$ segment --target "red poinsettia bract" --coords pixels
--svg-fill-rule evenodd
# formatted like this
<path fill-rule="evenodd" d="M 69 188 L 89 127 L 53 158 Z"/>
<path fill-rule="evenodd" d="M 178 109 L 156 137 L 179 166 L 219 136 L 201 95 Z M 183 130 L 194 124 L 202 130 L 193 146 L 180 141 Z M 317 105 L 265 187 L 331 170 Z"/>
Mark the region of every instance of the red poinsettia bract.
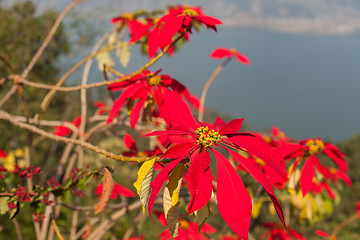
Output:
<path fill-rule="evenodd" d="M 110 196 L 111 199 L 116 199 L 117 197 L 117 195 L 127 197 L 135 197 L 135 195 L 132 191 L 125 187 L 117 183 L 115 183 L 113 187 L 113 189 Z M 104 185 L 100 184 L 96 186 L 95 194 L 100 196 L 98 197 L 100 198 L 103 192 L 103 186 Z"/>
<path fill-rule="evenodd" d="M 211 54 L 210 57 L 213 58 L 221 59 L 226 58 L 230 58 L 234 56 L 239 62 L 248 65 L 250 65 L 250 60 L 244 55 L 240 53 L 235 49 L 234 48 L 226 49 L 228 48 L 218 47 L 220 48 L 216 48 Z"/>
<path fill-rule="evenodd" d="M 71 134 L 71 130 L 68 128 L 62 125 L 60 126 L 55 126 L 55 128 L 53 134 L 54 134 L 61 137 L 65 136 L 69 136 Z M 80 126 L 81 120 L 81 116 L 79 116 L 75 118 L 72 122 L 73 125 L 78 128 Z"/>
<path fill-rule="evenodd" d="M 203 233 L 208 234 L 215 233 L 216 231 L 217 230 L 210 225 L 206 223 L 202 226 L 201 231 L 198 231 L 198 224 L 183 219 L 179 219 L 180 225 L 178 229 L 178 233 L 177 237 L 173 238 L 170 233 L 169 229 L 164 230 L 160 234 L 160 240 L 168 240 L 172 239 L 177 240 L 181 240 L 186 239 L 190 240 L 194 239 L 205 240 L 209 239 Z M 164 213 L 156 212 L 159 221 L 163 226 L 167 226 L 167 224 Z"/>
<path fill-rule="evenodd" d="M 286 230 L 280 225 L 273 223 L 265 223 L 264 226 L 265 228 L 269 228 L 270 229 L 261 236 L 262 239 L 266 238 L 268 240 L 291 240 L 295 239 L 300 240 L 306 240 L 306 238 L 299 233 L 293 229 L 290 228 Z"/>
<path fill-rule="evenodd" d="M 188 32 L 192 33 L 192 27 L 194 23 L 200 24 L 204 24 L 208 28 L 210 28 L 216 31 L 216 26 L 223 23 L 219 20 L 208 15 L 204 15 L 200 7 L 182 6 L 178 6 L 174 8 L 170 8 L 167 14 L 160 18 L 156 25 L 149 33 L 148 46 L 148 50 L 149 58 L 151 58 L 155 55 L 159 48 L 163 49 L 169 45 L 173 42 L 173 37 L 178 33 L 184 33 L 186 38 L 188 38 Z"/>
<path fill-rule="evenodd" d="M 272 185 L 268 178 L 259 170 L 253 162 L 249 161 L 234 150 L 239 150 L 246 151 L 260 158 L 281 174 L 286 175 L 284 160 L 275 150 L 262 140 L 249 133 L 239 133 L 243 119 L 236 119 L 226 123 L 218 117 L 212 125 L 200 122 L 195 122 L 191 125 L 184 125 L 176 127 L 167 131 L 156 131 L 145 136 L 166 136 L 171 140 L 171 145 L 162 156 L 162 158 L 174 159 L 167 165 L 163 169 L 155 178 L 151 184 L 152 190 L 148 204 L 149 212 L 151 217 L 151 211 L 157 195 L 168 176 L 175 167 L 183 161 L 189 161 L 189 171 L 188 187 L 191 197 L 191 199 L 187 209 L 189 213 L 199 210 L 209 202 L 212 192 L 212 176 L 210 168 L 210 152 L 214 153 L 217 164 L 217 200 L 219 212 L 232 230 L 242 238 L 247 239 L 248 231 L 250 225 L 252 205 L 250 197 L 238 173 L 229 161 L 220 153 L 215 148 L 220 147 L 226 150 L 230 153 L 234 160 L 238 161 L 263 187 L 269 195 L 282 222 L 285 226 L 281 204 L 274 194 Z"/>
<path fill-rule="evenodd" d="M 347 163 L 342 152 L 334 145 L 330 143 L 325 143 L 319 138 L 315 139 L 311 138 L 300 141 L 297 143 L 285 143 L 276 148 L 283 157 L 287 159 L 293 158 L 297 158 L 294 163 L 294 169 L 302 158 L 306 158 L 304 165 L 302 168 L 300 179 L 300 188 L 304 197 L 313 187 L 313 183 L 315 175 L 316 170 L 320 173 L 327 179 L 333 179 L 336 183 L 337 179 L 341 179 L 351 187 L 351 180 L 346 174 L 348 168 Z M 332 159 L 339 169 L 330 168 L 320 163 L 318 157 L 316 156 L 322 153 Z"/>
<path fill-rule="evenodd" d="M 120 96 L 114 103 L 108 118 L 107 123 L 111 123 L 127 100 L 130 113 L 130 123 L 132 128 L 134 128 L 140 116 L 140 112 L 144 107 L 144 113 L 150 116 L 142 116 L 150 118 L 153 113 L 154 107 L 156 105 L 159 112 L 169 126 L 176 125 L 188 121 L 192 121 L 192 117 L 191 112 L 184 98 L 194 106 L 194 107 L 199 108 L 199 99 L 191 94 L 186 87 L 176 80 L 171 78 L 169 75 L 157 75 L 162 70 L 160 69 L 154 73 L 146 70 L 127 81 L 112 84 L 107 87 L 112 91 L 124 90 Z M 134 106 L 131 106 L 135 100 L 138 100 Z"/>

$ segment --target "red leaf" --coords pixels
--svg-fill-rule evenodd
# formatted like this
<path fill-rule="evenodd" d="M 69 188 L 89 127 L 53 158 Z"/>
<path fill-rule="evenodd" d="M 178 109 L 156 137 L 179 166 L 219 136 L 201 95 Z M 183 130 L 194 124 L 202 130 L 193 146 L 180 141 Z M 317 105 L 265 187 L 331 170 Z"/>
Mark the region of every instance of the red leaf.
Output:
<path fill-rule="evenodd" d="M 162 107 L 161 105 L 162 110 L 161 113 L 165 115 L 167 115 L 167 119 L 168 119 L 171 126 L 175 126 L 184 125 L 194 126 L 195 124 L 194 118 L 191 111 L 189 107 L 180 95 L 179 93 L 172 91 L 166 90 L 168 91 L 164 91 L 163 96 L 164 101 Z"/>
<path fill-rule="evenodd" d="M 170 18 L 172 19 L 167 20 L 163 26 L 162 26 L 160 34 L 160 43 L 159 45 L 161 49 L 162 49 L 168 45 L 172 42 L 172 38 L 180 29 L 184 20 L 185 16 L 184 15 L 182 16 L 175 16 Z"/>
<path fill-rule="evenodd" d="M 300 144 L 290 143 L 284 143 L 282 144 L 276 148 L 276 149 L 283 158 L 288 159 L 294 158 L 298 156 L 302 156 L 303 154 L 304 147 Z"/>
<path fill-rule="evenodd" d="M 124 143 L 126 147 L 130 150 L 135 151 L 137 151 L 137 147 L 135 141 L 132 137 L 132 136 L 127 133 L 125 133 L 124 138 Z"/>
<path fill-rule="evenodd" d="M 181 162 L 186 155 L 184 155 L 180 157 L 179 158 L 172 161 L 162 169 L 158 175 L 157 174 L 153 181 L 150 185 L 152 189 L 152 191 L 149 198 L 148 204 L 148 208 L 150 219 L 151 217 L 151 212 L 156 198 L 165 181 L 168 179 L 168 176 L 173 169 Z"/>
<path fill-rule="evenodd" d="M 261 170 L 257 168 L 255 164 L 251 161 L 250 161 L 239 154 L 229 149 L 228 150 L 233 158 L 238 161 L 255 180 L 259 182 L 259 183 L 269 195 L 277 212 L 277 213 L 284 225 L 285 226 L 286 226 L 281 205 L 274 192 L 271 183 Z"/>
<path fill-rule="evenodd" d="M 135 197 L 135 194 L 129 189 L 117 183 L 114 184 L 113 192 L 115 192 L 117 194 L 121 196 L 128 197 Z"/>
<path fill-rule="evenodd" d="M 305 197 L 306 194 L 311 190 L 312 186 L 313 178 L 315 175 L 315 169 L 314 169 L 312 156 L 310 156 L 306 161 L 303 167 L 301 172 L 300 183 L 300 187 L 302 191 L 303 196 Z"/>
<path fill-rule="evenodd" d="M 316 230 L 315 233 L 320 236 L 325 237 L 330 237 L 330 235 L 325 232 L 318 230 Z"/>
<path fill-rule="evenodd" d="M 208 25 L 212 26 L 221 24 L 223 23 L 219 20 L 213 17 L 206 15 L 200 15 L 196 18 L 198 19 L 205 24 Z"/>
<path fill-rule="evenodd" d="M 141 84 L 137 84 L 124 90 L 119 98 L 114 102 L 110 113 L 107 120 L 107 124 L 111 123 L 117 114 L 124 104 L 126 100 L 134 95 L 138 91 L 142 89 L 143 87 L 143 85 Z"/>
<path fill-rule="evenodd" d="M 323 153 L 331 158 L 342 171 L 347 172 L 348 168 L 347 162 L 346 162 L 344 157 L 340 151 L 336 147 L 331 144 L 325 144 L 325 148 L 323 149 Z"/>
<path fill-rule="evenodd" d="M 162 158 L 177 158 L 184 155 L 185 154 L 186 156 L 189 152 L 191 148 L 194 144 L 192 141 L 191 143 L 187 143 L 177 144 L 173 146 L 166 150 L 166 151 L 162 156 Z"/>
<path fill-rule="evenodd" d="M 281 174 L 283 175 L 287 175 L 286 170 L 286 165 L 284 160 L 278 152 L 273 149 L 270 145 L 263 140 L 256 137 L 252 135 L 247 135 L 243 134 L 245 135 L 232 136 L 226 141 L 233 143 L 239 147 L 258 157 L 265 162 L 271 166 Z"/>
<path fill-rule="evenodd" d="M 244 118 L 240 119 L 236 119 L 232 120 L 231 121 L 220 128 L 219 133 L 221 135 L 223 135 L 231 133 L 238 132 L 241 128 Z"/>
<path fill-rule="evenodd" d="M 147 34 L 152 25 L 151 23 L 145 24 L 145 25 L 140 22 L 136 20 L 133 20 L 129 21 L 129 31 L 131 35 L 131 37 L 129 41 L 130 43 L 138 40 L 143 36 Z"/>
<path fill-rule="evenodd" d="M 219 59 L 227 57 L 232 57 L 232 53 L 226 48 L 219 48 L 215 49 L 211 54 L 210 57 L 213 58 L 219 58 Z"/>
<path fill-rule="evenodd" d="M 211 197 L 212 191 L 212 176 L 209 164 L 210 164 L 210 156 L 208 150 L 195 156 L 191 164 L 189 169 L 189 173 L 188 188 L 191 195 L 191 199 L 189 204 L 187 208 L 188 214 L 200 209 L 208 203 Z"/>
<path fill-rule="evenodd" d="M 135 126 L 139 118 L 140 112 L 144 104 L 147 99 L 148 96 L 146 95 L 137 102 L 131 112 L 130 121 L 131 128 L 134 129 Z"/>
<path fill-rule="evenodd" d="M 251 64 L 249 59 L 244 55 L 238 52 L 235 54 L 236 59 L 241 63 L 248 65 L 249 65 Z"/>
<path fill-rule="evenodd" d="M 148 40 L 148 53 L 149 59 L 153 58 L 156 54 L 158 50 L 159 46 L 160 33 L 160 29 L 157 27 L 156 27 L 149 33 Z"/>
<path fill-rule="evenodd" d="M 225 221 L 236 234 L 241 238 L 248 239 L 248 230 L 250 225 L 252 205 L 251 199 L 240 177 L 236 171 L 227 159 L 217 151 L 213 150 L 217 161 L 217 194 L 218 208 L 221 215 Z"/>

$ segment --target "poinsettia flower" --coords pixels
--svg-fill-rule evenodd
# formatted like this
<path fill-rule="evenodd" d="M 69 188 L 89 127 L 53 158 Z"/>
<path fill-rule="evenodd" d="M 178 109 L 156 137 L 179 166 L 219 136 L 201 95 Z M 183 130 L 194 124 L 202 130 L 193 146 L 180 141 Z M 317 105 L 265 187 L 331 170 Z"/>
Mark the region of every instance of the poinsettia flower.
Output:
<path fill-rule="evenodd" d="M 180 225 L 178 229 L 178 236 L 174 238 L 171 235 L 169 229 L 167 229 L 161 232 L 159 236 L 160 236 L 160 240 L 167 240 L 172 239 L 176 240 L 189 239 L 200 239 L 205 240 L 209 239 L 203 233 L 208 234 L 215 233 L 216 231 L 217 230 L 210 225 L 206 223 L 205 222 L 201 229 L 199 233 L 198 228 L 198 224 L 183 219 L 179 219 Z M 157 216 L 159 221 L 163 226 L 167 226 L 167 224 L 164 213 L 159 212 L 155 212 Z"/>
<path fill-rule="evenodd" d="M 115 183 L 113 187 L 113 189 L 111 193 L 110 198 L 115 199 L 117 199 L 117 195 L 127 197 L 135 197 L 135 195 L 132 191 L 125 187 L 117 183 Z M 100 196 L 99 197 L 100 199 L 103 191 L 103 186 L 104 185 L 100 184 L 96 186 L 95 194 Z"/>
<path fill-rule="evenodd" d="M 265 223 L 264 226 L 265 228 L 269 228 L 270 229 L 261 236 L 262 239 L 266 238 L 268 240 L 286 240 L 291 239 L 306 240 L 306 238 L 302 235 L 293 229 L 289 228 L 287 230 L 283 228 L 283 226 L 278 224 L 272 223 Z"/>
<path fill-rule="evenodd" d="M 144 109 L 143 119 L 151 118 L 156 106 L 160 114 L 168 125 L 176 125 L 185 121 L 193 121 L 192 115 L 190 109 L 184 99 L 185 99 L 196 108 L 199 109 L 199 99 L 195 96 L 191 95 L 187 88 L 179 82 L 168 75 L 157 75 L 162 70 L 160 69 L 153 73 L 148 70 L 146 70 L 127 81 L 117 83 L 109 85 L 108 88 L 112 91 L 124 90 L 120 96 L 114 103 L 108 118 L 107 123 L 111 123 L 126 101 L 128 102 L 128 108 L 130 115 L 130 123 L 132 128 L 134 128 L 139 119 L 141 110 Z M 138 100 L 133 108 L 132 107 L 135 100 Z"/>
<path fill-rule="evenodd" d="M 156 53 L 159 48 L 163 49 L 169 45 L 173 42 L 173 37 L 178 33 L 184 33 L 187 35 L 184 37 L 188 38 L 187 32 L 192 33 L 192 27 L 194 23 L 200 24 L 204 24 L 208 28 L 210 28 L 216 31 L 216 26 L 223 23 L 219 20 L 208 15 L 204 15 L 200 7 L 183 6 L 179 5 L 178 7 L 170 8 L 167 14 L 160 18 L 156 26 L 150 31 L 148 40 L 149 58 L 152 58 Z"/>
<path fill-rule="evenodd" d="M 215 148 L 220 147 L 226 150 L 231 154 L 232 158 L 244 167 L 263 187 L 269 195 L 282 222 L 285 226 L 281 204 L 274 193 L 272 185 L 268 178 L 250 161 L 238 153 L 233 150 L 234 149 L 248 152 L 260 158 L 281 174 L 286 175 L 286 166 L 282 157 L 270 146 L 262 140 L 249 133 L 239 133 L 243 119 L 236 119 L 226 123 L 218 117 L 212 125 L 200 122 L 195 122 L 191 125 L 184 125 L 176 127 L 167 131 L 156 131 L 144 136 L 168 136 L 171 142 L 171 145 L 162 156 L 162 158 L 174 159 L 167 165 L 163 169 L 155 178 L 151 184 L 152 191 L 149 199 L 148 206 L 149 212 L 151 217 L 151 211 L 157 195 L 168 176 L 175 167 L 183 161 L 188 161 L 190 165 L 188 172 L 190 177 L 188 181 L 188 187 L 191 197 L 191 199 L 187 209 L 189 213 L 199 210 L 209 202 L 212 192 L 212 176 L 210 168 L 210 152 L 214 153 L 217 163 L 217 200 L 219 212 L 233 231 L 241 237 L 247 239 L 248 229 L 250 225 L 251 213 L 252 206 L 251 199 L 239 175 L 229 161 L 220 153 Z"/>
<path fill-rule="evenodd" d="M 285 158 L 297 158 L 294 163 L 293 170 L 297 166 L 302 159 L 305 158 L 305 162 L 303 166 L 301 171 L 300 182 L 300 188 L 304 197 L 312 188 L 315 175 L 316 171 L 322 174 L 325 178 L 330 179 L 341 179 L 351 186 L 351 181 L 345 173 L 347 172 L 348 168 L 344 155 L 336 146 L 330 143 L 324 143 L 321 138 L 313 139 L 315 138 L 310 138 L 298 142 L 281 144 L 281 145 L 275 149 Z M 340 172 L 335 171 L 324 165 L 320 163 L 318 157 L 316 156 L 322 153 L 332 159 L 334 163 L 338 166 Z"/>
<path fill-rule="evenodd" d="M 69 136 L 71 134 L 71 130 L 68 128 L 62 125 L 60 126 L 55 126 L 55 128 L 53 134 L 54 134 L 61 137 L 65 136 Z M 72 122 L 71 122 L 74 126 L 78 128 L 80 126 L 81 120 L 81 116 L 76 117 Z"/>
<path fill-rule="evenodd" d="M 234 48 L 226 49 L 228 48 L 218 47 L 220 48 L 216 48 L 210 55 L 211 58 L 215 58 L 219 59 L 235 57 L 239 62 L 244 64 L 249 65 L 251 64 L 249 59 L 244 55 L 239 52 L 235 49 Z"/>

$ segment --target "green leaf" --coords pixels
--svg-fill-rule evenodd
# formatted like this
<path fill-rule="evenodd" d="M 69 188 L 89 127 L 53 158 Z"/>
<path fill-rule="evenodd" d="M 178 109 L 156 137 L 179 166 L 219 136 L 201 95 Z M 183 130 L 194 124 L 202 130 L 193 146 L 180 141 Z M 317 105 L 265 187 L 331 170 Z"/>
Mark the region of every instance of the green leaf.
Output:
<path fill-rule="evenodd" d="M 65 187 L 63 188 L 68 189 L 72 183 L 72 180 L 73 179 L 69 178 L 66 180 Z"/>
<path fill-rule="evenodd" d="M 7 203 L 8 203 L 9 197 L 0 197 L 0 215 L 2 215 L 8 212 L 9 209 Z"/>
<path fill-rule="evenodd" d="M 64 203 L 69 202 L 70 198 L 70 192 L 71 191 L 67 190 L 63 192 L 63 201 L 66 202 Z"/>
<path fill-rule="evenodd" d="M 170 233 L 172 237 L 176 237 L 178 234 L 178 229 L 180 225 L 179 221 L 178 220 L 176 212 L 176 208 L 179 204 L 178 200 L 179 198 L 179 192 L 181 187 L 182 177 L 184 167 L 184 163 L 180 163 L 172 172 L 169 177 L 169 180 L 164 189 L 163 198 L 163 205 L 164 213 L 168 226 Z"/>
<path fill-rule="evenodd" d="M 43 205 L 40 200 L 36 200 L 36 201 L 31 202 L 30 206 L 32 214 L 33 213 L 34 213 L 38 214 L 42 212 L 42 207 Z"/>
<path fill-rule="evenodd" d="M 117 49 L 116 54 L 121 65 L 125 68 L 126 68 L 130 60 L 131 54 L 130 50 L 132 49 L 128 43 L 129 42 L 121 41 L 121 43 Z"/>
<path fill-rule="evenodd" d="M 133 184 L 136 189 L 142 203 L 143 209 L 144 214 L 146 209 L 150 194 L 150 184 L 153 178 L 154 172 L 155 158 L 152 159 L 147 161 L 143 163 L 138 172 L 138 177 L 135 183 Z"/>
<path fill-rule="evenodd" d="M 85 191 L 87 186 L 87 180 L 86 178 L 82 178 L 80 179 L 79 180 L 77 185 L 79 189 L 80 190 Z"/>

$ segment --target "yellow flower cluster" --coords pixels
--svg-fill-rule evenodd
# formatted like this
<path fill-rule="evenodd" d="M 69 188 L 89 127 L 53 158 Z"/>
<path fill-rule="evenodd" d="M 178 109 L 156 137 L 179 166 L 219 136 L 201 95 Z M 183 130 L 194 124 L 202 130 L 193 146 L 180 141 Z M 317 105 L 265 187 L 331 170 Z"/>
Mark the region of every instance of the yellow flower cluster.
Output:
<path fill-rule="evenodd" d="M 320 139 L 315 139 L 317 140 L 311 139 L 306 142 L 306 146 L 310 147 L 309 148 L 309 153 L 312 154 L 318 153 L 318 151 L 323 149 L 324 148 L 324 144 L 322 140 Z"/>
<path fill-rule="evenodd" d="M 199 15 L 198 14 L 196 11 L 190 8 L 186 8 L 184 11 L 184 14 L 187 15 L 191 16 L 192 17 Z"/>
<path fill-rule="evenodd" d="M 157 75 L 150 77 L 148 81 L 149 85 L 154 85 L 152 86 L 158 85 L 161 81 L 161 77 Z"/>
<path fill-rule="evenodd" d="M 214 144 L 212 143 L 217 143 L 220 139 L 220 135 L 217 131 L 211 130 L 209 132 L 209 128 L 207 126 L 205 127 L 199 127 L 196 131 L 197 136 L 198 134 L 197 143 L 197 144 L 204 148 L 208 148 L 212 146 Z"/>

